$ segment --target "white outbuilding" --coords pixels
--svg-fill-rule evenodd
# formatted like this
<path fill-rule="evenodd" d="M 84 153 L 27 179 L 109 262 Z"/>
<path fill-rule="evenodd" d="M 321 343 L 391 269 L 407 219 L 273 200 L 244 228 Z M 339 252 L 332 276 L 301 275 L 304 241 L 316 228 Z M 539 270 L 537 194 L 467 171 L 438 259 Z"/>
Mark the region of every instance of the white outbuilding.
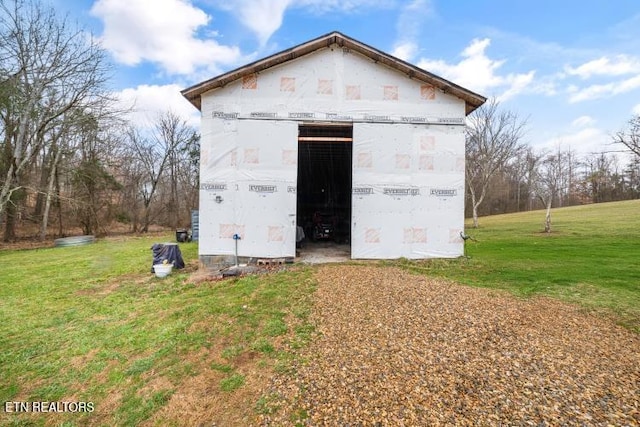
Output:
<path fill-rule="evenodd" d="M 337 32 L 333 32 L 187 88 L 181 92 L 201 113 L 200 201 L 199 212 L 199 253 L 201 261 L 208 264 L 233 260 L 235 253 L 244 258 L 288 258 L 296 255 L 296 231 L 304 230 L 308 239 L 332 239 L 350 244 L 351 257 L 355 259 L 432 258 L 451 258 L 463 255 L 465 168 L 465 116 L 483 104 L 486 98 L 420 68 Z"/>

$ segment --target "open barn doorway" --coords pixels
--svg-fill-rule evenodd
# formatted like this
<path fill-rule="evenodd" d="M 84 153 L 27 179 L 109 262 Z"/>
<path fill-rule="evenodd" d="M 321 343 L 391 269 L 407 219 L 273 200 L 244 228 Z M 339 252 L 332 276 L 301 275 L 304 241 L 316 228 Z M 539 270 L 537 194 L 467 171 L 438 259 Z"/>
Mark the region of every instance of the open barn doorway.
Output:
<path fill-rule="evenodd" d="M 352 186 L 352 144 L 353 128 L 351 124 L 307 124 L 299 126 L 298 151 L 297 204 L 297 223 L 304 231 L 305 238 L 297 248 L 302 262 L 311 262 L 334 261 L 350 258 Z"/>

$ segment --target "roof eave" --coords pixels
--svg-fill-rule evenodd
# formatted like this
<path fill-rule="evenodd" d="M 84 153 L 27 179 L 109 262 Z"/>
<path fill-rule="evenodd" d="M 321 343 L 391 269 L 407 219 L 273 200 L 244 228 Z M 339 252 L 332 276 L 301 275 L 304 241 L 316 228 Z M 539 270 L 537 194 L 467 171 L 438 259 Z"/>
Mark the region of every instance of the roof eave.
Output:
<path fill-rule="evenodd" d="M 246 65 L 195 85 L 181 91 L 182 95 L 201 111 L 201 95 L 213 89 L 222 87 L 246 75 L 256 73 L 306 55 L 319 49 L 328 47 L 334 44 L 352 50 L 370 58 L 375 62 L 383 64 L 402 72 L 412 78 L 431 84 L 444 92 L 457 97 L 465 101 L 465 114 L 469 114 L 485 102 L 486 98 L 416 66 L 394 57 L 377 49 L 346 36 L 338 32 L 333 32 Z"/>

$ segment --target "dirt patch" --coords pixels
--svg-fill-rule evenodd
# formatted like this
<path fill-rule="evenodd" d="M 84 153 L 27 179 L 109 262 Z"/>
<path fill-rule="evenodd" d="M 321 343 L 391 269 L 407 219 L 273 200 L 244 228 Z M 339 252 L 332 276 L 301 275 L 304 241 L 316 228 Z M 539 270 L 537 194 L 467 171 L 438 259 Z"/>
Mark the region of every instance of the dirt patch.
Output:
<path fill-rule="evenodd" d="M 153 393 L 162 391 L 171 390 L 175 387 L 168 378 L 160 376 L 154 376 L 150 381 L 145 384 L 145 386 L 136 391 L 138 396 L 147 397 L 152 395 Z"/>
<path fill-rule="evenodd" d="M 640 425 L 640 337 L 603 318 L 590 315 L 578 307 L 545 298 L 522 300 L 499 292 L 467 287 L 414 275 L 398 269 L 369 266 L 322 266 L 317 272 L 318 286 L 312 318 L 318 324 L 319 337 L 300 354 L 308 363 L 299 365 L 294 376 L 277 376 L 263 393 L 278 397 L 271 404 L 274 413 L 260 415 L 262 425 L 293 425 L 297 417 L 305 420 L 306 425 Z"/>
<path fill-rule="evenodd" d="M 225 378 L 226 374 L 210 369 L 208 369 L 198 375 L 187 380 L 172 396 L 168 403 L 149 420 L 144 424 L 149 426 L 156 425 L 223 426 L 250 425 L 253 417 L 253 411 L 252 402 L 256 402 L 259 397 L 259 391 L 261 387 L 268 378 L 258 370 L 250 371 L 238 371 L 245 379 L 245 383 L 239 388 L 231 392 L 225 392 L 220 390 L 220 381 Z"/>
<path fill-rule="evenodd" d="M 101 283 L 97 285 L 91 287 L 80 289 L 75 292 L 79 295 L 84 296 L 100 296 L 102 297 L 107 296 L 117 290 L 121 285 L 122 280 L 123 282 L 122 276 L 109 282 Z"/>
<path fill-rule="evenodd" d="M 121 392 L 118 391 L 107 394 L 105 398 L 97 404 L 94 411 L 89 419 L 90 425 L 97 426 L 106 425 L 113 419 L 113 415 L 117 410 L 121 403 L 123 397 Z"/>
<path fill-rule="evenodd" d="M 210 284 L 215 281 L 220 281 L 222 278 L 220 274 L 216 271 L 212 271 L 204 267 L 197 268 L 197 265 L 194 270 L 188 277 L 185 282 L 187 284 L 192 284 L 196 285 L 205 284 Z"/>
<path fill-rule="evenodd" d="M 86 365 L 95 358 L 98 353 L 98 349 L 92 349 L 85 354 L 79 355 L 74 357 L 70 359 L 68 365 L 70 370 L 76 370 L 81 368 Z"/>
<path fill-rule="evenodd" d="M 259 399 L 261 390 L 268 382 L 271 375 L 271 369 L 259 366 L 258 354 L 254 352 L 245 352 L 230 360 L 221 359 L 218 355 L 222 352 L 223 346 L 219 345 L 214 348 L 189 355 L 185 359 L 185 363 L 190 363 L 197 367 L 198 374 L 188 378 L 179 385 L 175 387 L 175 391 L 167 404 L 143 425 L 230 426 L 251 425 L 255 419 L 254 404 Z M 242 375 L 244 379 L 242 386 L 235 390 L 228 392 L 221 390 L 221 381 L 231 375 Z M 232 372 L 224 372 L 213 368 L 213 365 L 228 365 L 232 367 Z"/>

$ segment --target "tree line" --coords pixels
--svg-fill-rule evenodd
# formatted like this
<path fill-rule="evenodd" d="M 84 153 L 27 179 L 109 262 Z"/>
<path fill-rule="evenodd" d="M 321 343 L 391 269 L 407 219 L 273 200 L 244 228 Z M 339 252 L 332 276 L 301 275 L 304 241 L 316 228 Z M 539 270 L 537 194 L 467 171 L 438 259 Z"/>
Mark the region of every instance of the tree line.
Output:
<path fill-rule="evenodd" d="M 552 150 L 537 150 L 523 142 L 525 134 L 526 120 L 509 111 L 501 110 L 498 102 L 492 98 L 468 117 L 466 137 L 466 174 L 467 194 L 466 215 L 473 219 L 473 226 L 478 228 L 479 216 L 544 209 L 544 231 L 551 232 L 551 208 L 556 207 L 634 199 L 640 198 L 640 115 L 630 119 L 626 128 L 612 136 L 610 141 L 615 150 L 579 155 L 570 147 L 559 146 Z M 620 161 L 617 153 L 626 153 L 627 160 Z"/>
<path fill-rule="evenodd" d="M 37 0 L 0 0 L 0 217 L 3 241 L 13 241 L 18 235 L 43 239 L 82 230 L 84 234 L 108 234 L 116 222 L 133 232 L 145 232 L 154 224 L 176 228 L 190 225 L 190 211 L 198 207 L 199 133 L 170 110 L 160 114 L 147 125 L 135 125 L 125 120 L 128 112 L 120 107 L 108 88 L 112 70 L 106 53 L 95 40 Z M 631 119 L 627 128 L 613 136 L 611 141 L 629 152 L 631 160 L 622 164 L 611 152 L 578 155 L 569 147 L 559 147 L 552 151 L 536 150 L 524 143 L 527 122 L 512 112 L 501 109 L 496 100 L 491 100 L 468 116 L 466 138 L 466 213 L 478 227 L 479 216 L 545 208 L 545 231 L 551 231 L 551 207 L 639 198 L 640 194 L 640 116 Z"/>
<path fill-rule="evenodd" d="M 4 1 L 0 1 L 0 216 L 4 241 L 13 241 L 19 233 L 44 239 L 49 235 L 65 235 L 69 230 L 80 228 L 84 234 L 106 234 L 114 221 L 125 223 L 131 231 L 147 231 L 155 222 L 176 227 L 189 225 L 190 210 L 197 206 L 199 139 L 197 132 L 170 110 L 151 119 L 148 126 L 136 126 L 125 120 L 127 111 L 122 109 L 108 90 L 111 69 L 106 53 L 94 39 L 49 8 L 36 1 Z"/>

